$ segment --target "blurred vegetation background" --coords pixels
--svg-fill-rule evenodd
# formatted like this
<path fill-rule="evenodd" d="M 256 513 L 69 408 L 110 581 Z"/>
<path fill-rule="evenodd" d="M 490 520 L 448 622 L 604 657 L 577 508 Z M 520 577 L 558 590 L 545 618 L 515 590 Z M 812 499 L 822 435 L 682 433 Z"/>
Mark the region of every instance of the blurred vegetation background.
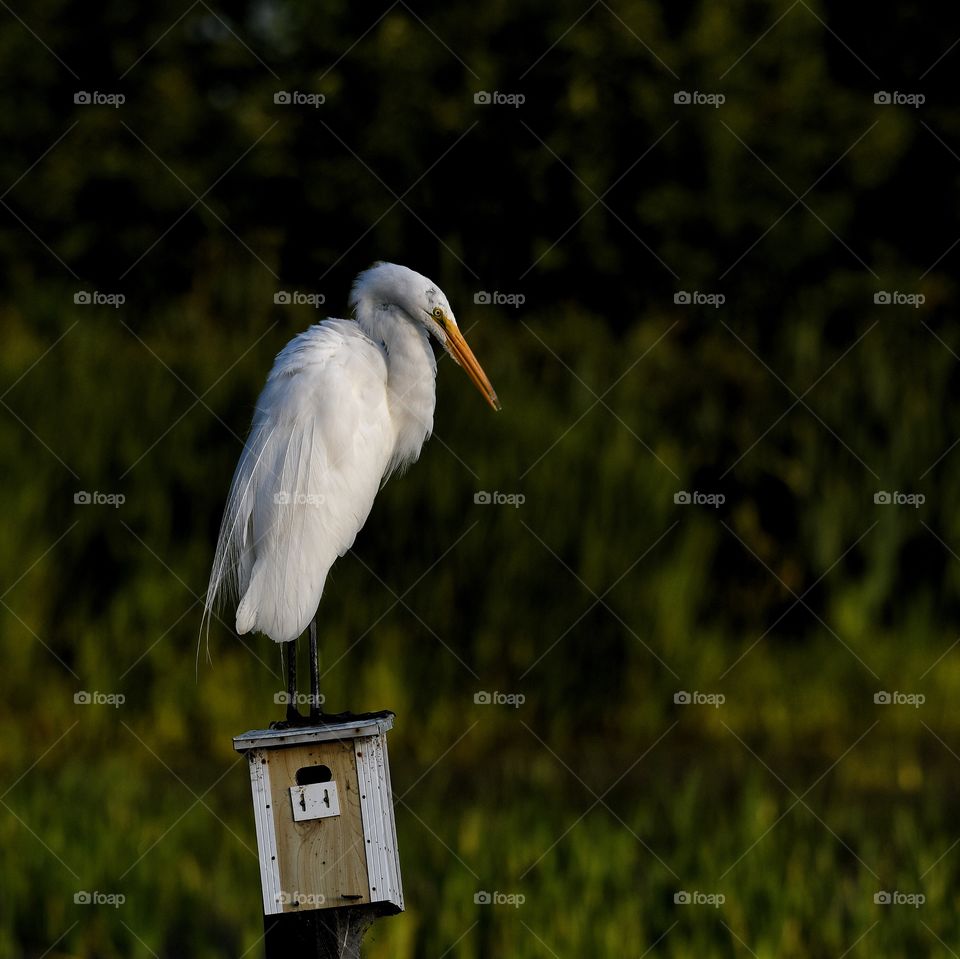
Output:
<path fill-rule="evenodd" d="M 248 778 L 230 738 L 280 716 L 281 657 L 263 637 L 233 638 L 226 614 L 197 666 L 199 617 L 221 511 L 257 394 L 278 348 L 312 321 L 344 312 L 351 277 L 378 258 L 403 262 L 441 283 L 505 405 L 494 417 L 449 360 L 440 361 L 436 434 L 413 470 L 386 486 L 352 553 L 336 565 L 320 610 L 329 708 L 396 710 L 391 749 L 407 913 L 374 926 L 369 957 L 947 955 L 960 940 L 958 873 L 960 543 L 956 294 L 960 121 L 954 99 L 960 15 L 899 1 L 878 9 L 813 2 L 395 3 L 384 8 L 293 0 L 77 4 L 40 0 L 0 10 L 0 161 L 2 550 L 0 712 L 0 955 L 16 957 L 260 956 L 262 921 Z M 324 309 L 274 304 L 280 290 L 324 295 Z M 523 295 L 521 308 L 473 303 L 479 291 Z M 478 491 L 523 495 L 522 507 L 475 504 Z M 479 890 L 524 897 L 521 907 L 474 904 Z M 519 708 L 475 703 L 481 690 L 525 697 Z M 324 95 L 321 106 L 274 103 L 277 91 Z M 674 502 L 678 491 L 723 495 L 720 507 Z M 922 506 L 875 503 L 879 491 L 923 495 Z M 922 906 L 876 904 L 879 891 L 925 897 Z M 478 91 L 524 96 L 522 106 L 474 102 Z M 75 503 L 80 491 L 123 496 L 122 506 Z M 675 103 L 676 93 L 723 94 L 723 105 Z M 675 703 L 678 692 L 723 696 L 722 706 Z M 874 703 L 879 691 L 925 698 L 921 706 Z M 124 96 L 122 105 L 74 103 L 78 92 Z M 693 291 L 725 297 L 720 307 L 674 302 Z M 874 102 L 877 92 L 920 94 L 924 104 Z M 675 903 L 680 892 L 724 897 L 720 906 Z M 77 293 L 124 296 L 122 306 L 74 302 Z M 75 703 L 79 692 L 125 698 L 121 706 Z M 874 302 L 892 292 L 924 297 L 923 305 Z M 75 902 L 94 890 L 123 904 Z"/>

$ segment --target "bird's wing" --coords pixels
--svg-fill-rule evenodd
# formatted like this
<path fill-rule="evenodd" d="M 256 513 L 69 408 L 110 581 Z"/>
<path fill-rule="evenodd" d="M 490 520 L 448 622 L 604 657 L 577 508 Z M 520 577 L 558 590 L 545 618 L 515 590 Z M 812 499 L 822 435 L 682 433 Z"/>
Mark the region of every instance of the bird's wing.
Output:
<path fill-rule="evenodd" d="M 279 354 L 257 403 L 251 432 L 235 474 L 223 520 L 206 602 L 208 614 L 221 591 L 238 596 L 237 632 L 261 631 L 280 643 L 300 636 L 316 612 L 330 565 L 349 549 L 368 515 L 394 450 L 395 435 L 387 401 L 387 371 L 385 354 L 352 321 L 331 319 L 315 325 L 291 341 Z"/>

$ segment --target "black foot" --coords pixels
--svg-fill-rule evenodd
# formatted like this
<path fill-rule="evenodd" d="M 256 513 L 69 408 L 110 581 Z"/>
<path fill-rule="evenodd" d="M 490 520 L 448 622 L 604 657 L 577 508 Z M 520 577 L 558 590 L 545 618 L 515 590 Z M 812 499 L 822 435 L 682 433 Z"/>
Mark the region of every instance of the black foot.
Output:
<path fill-rule="evenodd" d="M 343 714 L 327 714 L 315 708 L 311 708 L 309 715 L 302 714 L 294 707 L 288 706 L 285 719 L 270 722 L 270 729 L 281 729 L 300 728 L 325 725 L 332 722 L 343 720 Z"/>
<path fill-rule="evenodd" d="M 292 728 L 306 728 L 346 722 L 360 722 L 372 719 L 378 719 L 395 715 L 391 710 L 384 710 L 378 712 L 354 713 L 350 711 L 346 711 L 339 713 L 318 713 L 314 719 L 313 715 L 309 717 L 296 713 L 296 720 L 278 720 L 270 723 L 269 728 L 280 730 Z"/>

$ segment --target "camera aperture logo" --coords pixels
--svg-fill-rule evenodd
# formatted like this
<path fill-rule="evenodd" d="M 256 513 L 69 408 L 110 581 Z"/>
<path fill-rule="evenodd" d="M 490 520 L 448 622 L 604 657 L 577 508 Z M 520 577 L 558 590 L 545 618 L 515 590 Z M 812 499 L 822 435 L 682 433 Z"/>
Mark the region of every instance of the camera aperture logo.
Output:
<path fill-rule="evenodd" d="M 526 98 L 524 94 L 516 93 L 509 93 L 497 91 L 476 91 L 473 96 L 474 105 L 496 105 L 509 106 L 514 108 L 518 108 L 526 102 Z"/>
<path fill-rule="evenodd" d="M 106 905 L 114 908 L 118 908 L 125 903 L 125 895 L 120 893 L 106 893 L 98 891 L 88 891 L 82 890 L 74 893 L 73 902 L 78 905 Z"/>
<path fill-rule="evenodd" d="M 491 892 L 483 890 L 475 892 L 473 899 L 475 905 L 511 906 L 517 909 L 525 903 L 525 895 L 518 893 L 508 893 L 497 891 Z"/>
<path fill-rule="evenodd" d="M 690 491 L 682 490 L 674 493 L 674 505 L 689 505 L 708 506 L 714 508 L 718 508 L 725 503 L 726 498 L 724 493 L 709 493 L 701 491 Z"/>
<path fill-rule="evenodd" d="M 884 305 L 909 306 L 916 309 L 925 304 L 925 295 L 921 293 L 909 293 L 896 290 L 892 291 L 875 291 L 873 298 L 874 305 Z"/>
<path fill-rule="evenodd" d="M 723 105 L 727 99 L 723 93 L 708 93 L 694 90 L 696 91 L 676 91 L 673 96 L 673 103 L 679 105 L 709 106 L 716 109 Z"/>
<path fill-rule="evenodd" d="M 125 303 L 126 298 L 124 294 L 118 293 L 106 293 L 99 291 L 76 291 L 73 296 L 73 301 L 75 305 L 109 306 L 117 309 Z"/>
<path fill-rule="evenodd" d="M 83 505 L 108 506 L 118 508 L 124 504 L 126 498 L 124 494 L 118 493 L 106 493 L 98 491 L 76 491 L 74 494 L 74 505 Z"/>
<path fill-rule="evenodd" d="M 316 700 L 312 693 L 306 693 L 298 691 L 292 696 L 287 690 L 275 692 L 274 697 L 274 703 L 281 706 L 290 705 L 311 707 L 315 705 L 319 707 L 323 706 L 325 702 L 325 695 L 321 693 L 317 693 Z"/>
<path fill-rule="evenodd" d="M 276 900 L 279 904 L 297 907 L 303 906 L 310 909 L 322 908 L 326 903 L 326 899 L 325 895 L 317 893 L 302 893 L 298 891 L 290 892 L 281 890 L 276 896 Z"/>
<path fill-rule="evenodd" d="M 709 693 L 697 691 L 690 692 L 686 691 L 679 691 L 674 693 L 673 699 L 675 704 L 680 705 L 702 705 L 711 706 L 716 709 L 725 704 L 726 698 L 724 694 L 720 693 Z"/>
<path fill-rule="evenodd" d="M 120 93 L 107 93 L 99 91 L 75 91 L 73 98 L 74 105 L 110 106 L 108 107 L 118 108 L 125 103 L 126 99 L 125 95 Z"/>
<path fill-rule="evenodd" d="M 481 490 L 474 493 L 474 505 L 485 505 L 510 506 L 514 508 L 518 508 L 524 504 L 526 498 L 524 494 L 520 493 L 505 493 L 498 491 L 485 491 Z"/>
<path fill-rule="evenodd" d="M 109 693 L 98 691 L 93 691 L 79 690 L 74 695 L 74 703 L 77 705 L 105 705 L 118 708 L 124 704 L 126 700 L 125 694 L 119 693 Z"/>
<path fill-rule="evenodd" d="M 919 493 L 907 493 L 899 491 L 876 491 L 874 494 L 874 505 L 883 505 L 908 506 L 916 509 L 925 503 L 925 494 Z"/>
<path fill-rule="evenodd" d="M 285 506 L 295 505 L 300 506 L 321 506 L 325 504 L 326 500 L 323 494 L 306 493 L 300 492 L 292 493 L 288 491 L 281 491 L 274 494 L 274 502 L 276 505 Z"/>
<path fill-rule="evenodd" d="M 925 694 L 919 693 L 908 693 L 895 690 L 891 692 L 883 690 L 874 693 L 873 702 L 878 705 L 903 705 L 918 708 L 924 704 L 926 700 Z"/>
<path fill-rule="evenodd" d="M 717 908 L 725 904 L 726 899 L 724 894 L 720 893 L 707 893 L 695 890 L 691 891 L 681 890 L 674 893 L 673 900 L 675 905 L 702 905 Z"/>
<path fill-rule="evenodd" d="M 525 695 L 520 693 L 505 693 L 498 691 L 485 691 L 481 690 L 474 693 L 474 703 L 477 705 L 500 705 L 518 708 L 524 704 L 526 700 Z"/>
<path fill-rule="evenodd" d="M 274 305 L 303 305 L 310 306 L 317 309 L 325 304 L 325 295 L 323 294 L 298 291 L 290 291 L 282 290 L 274 293 L 273 299 Z"/>
<path fill-rule="evenodd" d="M 525 295 L 520 293 L 508 293 L 495 290 L 491 292 L 485 291 L 478 291 L 474 293 L 473 301 L 475 305 L 487 305 L 506 306 L 518 308 L 524 304 L 526 299 Z"/>
<path fill-rule="evenodd" d="M 905 893 L 897 890 L 891 891 L 882 890 L 875 893 L 873 899 L 875 905 L 889 906 L 900 905 L 905 905 L 910 906 L 916 909 L 925 904 L 926 898 L 924 894 L 920 893 Z"/>
<path fill-rule="evenodd" d="M 274 104 L 279 105 L 307 106 L 315 109 L 326 102 L 326 98 L 324 94 L 316 93 L 308 93 L 300 91 L 276 91 L 273 98 Z"/>
<path fill-rule="evenodd" d="M 926 100 L 925 95 L 920 93 L 909 93 L 898 91 L 876 91 L 873 97 L 874 103 L 878 105 L 898 105 L 918 108 L 924 104 Z"/>
<path fill-rule="evenodd" d="M 724 294 L 720 293 L 711 293 L 696 290 L 692 291 L 675 291 L 673 301 L 675 305 L 683 305 L 706 306 L 712 307 L 716 309 L 725 304 L 726 298 Z"/>

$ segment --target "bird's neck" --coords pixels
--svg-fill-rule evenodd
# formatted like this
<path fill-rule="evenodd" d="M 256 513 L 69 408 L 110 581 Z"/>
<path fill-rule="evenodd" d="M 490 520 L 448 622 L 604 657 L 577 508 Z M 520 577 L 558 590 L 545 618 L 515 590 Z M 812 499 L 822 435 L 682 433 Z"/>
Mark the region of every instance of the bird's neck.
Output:
<path fill-rule="evenodd" d="M 402 310 L 391 306 L 371 308 L 363 303 L 357 311 L 357 321 L 365 333 L 385 351 L 387 365 L 391 415 L 396 431 L 396 441 L 390 469 L 402 467 L 417 459 L 423 444 L 432 431 L 435 402 L 436 360 L 425 327 L 411 320 Z"/>

